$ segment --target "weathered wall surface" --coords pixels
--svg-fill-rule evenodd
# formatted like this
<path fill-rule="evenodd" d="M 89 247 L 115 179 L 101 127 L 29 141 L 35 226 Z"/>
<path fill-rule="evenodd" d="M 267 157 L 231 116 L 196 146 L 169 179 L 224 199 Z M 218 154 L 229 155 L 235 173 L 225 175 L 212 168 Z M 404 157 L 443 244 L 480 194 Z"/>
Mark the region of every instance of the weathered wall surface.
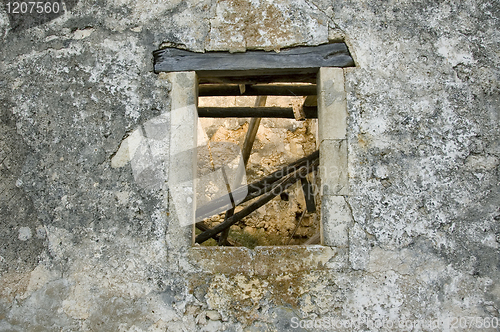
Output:
<path fill-rule="evenodd" d="M 290 318 L 306 316 L 392 320 L 438 319 L 447 316 L 499 317 L 500 300 L 499 245 L 500 240 L 499 179 L 500 138 L 499 129 L 499 5 L 491 1 L 296 1 L 180 1 L 156 2 L 126 1 L 79 1 L 70 11 L 54 20 L 34 28 L 12 32 L 4 7 L 0 13 L 0 331 L 152 331 L 213 330 L 284 331 L 290 328 Z M 166 189 L 144 188 L 135 181 L 130 164 L 112 168 L 111 159 L 129 133 L 158 116 L 168 122 L 170 109 L 169 82 L 152 73 L 152 51 L 164 43 L 180 44 L 194 51 L 213 50 L 275 49 L 297 45 L 315 45 L 345 37 L 358 66 L 346 72 L 350 193 L 347 199 L 354 219 L 349 232 L 348 262 L 335 262 L 336 250 L 303 256 L 303 266 L 286 266 L 286 252 L 280 257 L 268 257 L 265 253 L 249 253 L 240 257 L 223 254 L 225 261 L 240 265 L 233 268 L 214 267 L 201 252 L 179 249 L 175 238 L 164 236 L 177 222 Z M 260 268 L 251 258 L 260 257 Z"/>

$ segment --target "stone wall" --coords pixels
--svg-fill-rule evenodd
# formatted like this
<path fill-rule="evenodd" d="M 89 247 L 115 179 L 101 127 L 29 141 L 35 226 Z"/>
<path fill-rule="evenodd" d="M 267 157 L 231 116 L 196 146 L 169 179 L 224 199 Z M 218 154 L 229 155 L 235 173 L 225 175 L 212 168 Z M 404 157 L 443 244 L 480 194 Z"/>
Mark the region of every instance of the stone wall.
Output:
<path fill-rule="evenodd" d="M 404 330 L 398 323 L 421 323 L 414 330 L 431 330 L 423 323 L 447 317 L 481 317 L 473 327 L 487 317 L 499 317 L 500 301 L 499 245 L 500 239 L 499 138 L 499 5 L 489 1 L 341 1 L 307 0 L 167 1 L 163 2 L 84 0 L 71 5 L 66 13 L 39 26 L 12 31 L 5 6 L 0 12 L 0 331 L 286 331 L 295 325 L 293 317 L 308 317 L 367 320 L 358 327 L 347 327 L 343 330 L 381 330 L 380 323 L 394 322 L 393 330 Z M 130 162 L 117 167 L 111 163 L 124 140 L 138 128 L 161 116 L 164 125 L 170 118 L 170 82 L 152 73 L 152 51 L 163 45 L 175 45 L 196 51 L 261 49 L 272 50 L 299 45 L 315 45 L 344 38 L 357 64 L 346 72 L 349 195 L 346 208 L 352 216 L 347 247 L 284 248 L 280 251 L 208 251 L 182 246 L 190 232 L 180 228 L 166 186 L 142 186 L 135 179 Z"/>

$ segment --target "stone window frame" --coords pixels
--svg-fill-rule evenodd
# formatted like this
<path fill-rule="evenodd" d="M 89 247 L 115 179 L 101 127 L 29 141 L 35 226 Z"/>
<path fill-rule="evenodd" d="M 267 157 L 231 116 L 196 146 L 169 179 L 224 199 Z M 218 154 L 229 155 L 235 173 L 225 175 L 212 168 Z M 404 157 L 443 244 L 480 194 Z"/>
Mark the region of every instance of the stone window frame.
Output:
<path fill-rule="evenodd" d="M 186 266 L 195 264 L 203 272 L 261 273 L 265 274 L 272 273 L 272 267 L 276 260 L 283 262 L 280 272 L 291 271 L 326 269 L 340 269 L 348 266 L 348 253 L 349 229 L 352 224 L 352 215 L 345 196 L 349 195 L 347 134 L 347 107 L 345 85 L 345 69 L 336 67 L 320 67 L 317 74 L 318 124 L 318 140 L 320 155 L 320 185 L 321 206 L 320 245 L 266 246 L 251 249 L 244 247 L 211 247 L 195 245 L 194 236 L 195 204 L 191 204 L 188 212 L 182 215 L 186 218 L 193 218 L 188 222 L 171 221 L 166 236 L 170 248 L 174 247 L 179 250 L 169 253 L 169 260 L 177 266 L 184 265 L 179 261 L 187 259 Z M 170 81 L 171 113 L 170 111 L 169 186 L 173 179 L 190 177 L 195 179 L 197 158 L 194 154 L 181 154 L 188 149 L 195 151 L 197 144 L 198 116 L 198 78 L 195 71 L 161 73 L 159 78 Z M 195 202 L 194 191 L 190 186 L 176 189 L 185 191 L 186 196 L 192 195 L 191 202 Z M 233 260 L 240 263 L 234 264 L 226 264 Z M 175 206 L 170 205 L 168 209 L 175 210 Z M 181 224 L 192 224 L 191 228 Z M 187 256 L 180 254 L 187 252 Z"/>

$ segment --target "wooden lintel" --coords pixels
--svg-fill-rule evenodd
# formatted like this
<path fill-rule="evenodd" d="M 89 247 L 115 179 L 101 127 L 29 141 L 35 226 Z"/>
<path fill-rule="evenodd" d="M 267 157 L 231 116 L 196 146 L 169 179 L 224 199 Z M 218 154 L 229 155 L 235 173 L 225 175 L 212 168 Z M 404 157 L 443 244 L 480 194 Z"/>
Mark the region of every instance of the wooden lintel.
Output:
<path fill-rule="evenodd" d="M 354 62 L 345 43 L 341 42 L 310 47 L 298 47 L 281 50 L 279 53 L 272 51 L 248 51 L 243 53 L 213 52 L 199 53 L 173 48 L 164 48 L 153 52 L 154 60 L 154 69 L 155 73 L 164 72 L 196 71 L 201 78 L 202 72 L 225 71 L 283 70 L 285 71 L 305 69 L 314 71 L 321 67 L 350 67 L 354 65 Z"/>
<path fill-rule="evenodd" d="M 250 96 L 305 96 L 316 95 L 317 91 L 317 86 L 313 84 L 299 84 L 277 85 L 267 85 L 263 84 L 255 85 L 246 85 L 243 93 L 241 93 L 240 85 L 232 84 L 234 85 L 218 84 L 200 84 L 198 92 L 200 97 L 209 96 L 237 96 L 241 95 Z"/>
<path fill-rule="evenodd" d="M 224 118 L 285 118 L 294 119 L 295 117 L 292 107 L 198 107 L 198 117 Z M 307 119 L 312 119 L 317 118 L 317 107 L 304 107 L 303 109 Z"/>

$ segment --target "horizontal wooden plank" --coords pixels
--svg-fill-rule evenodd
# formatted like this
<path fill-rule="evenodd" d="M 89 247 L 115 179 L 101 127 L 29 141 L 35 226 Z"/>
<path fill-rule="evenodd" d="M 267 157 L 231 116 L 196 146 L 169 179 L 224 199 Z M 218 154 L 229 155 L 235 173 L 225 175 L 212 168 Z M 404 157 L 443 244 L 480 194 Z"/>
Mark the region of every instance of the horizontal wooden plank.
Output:
<path fill-rule="evenodd" d="M 291 69 L 269 70 L 235 71 L 211 71 L 197 72 L 200 85 L 201 84 L 257 84 L 280 83 L 288 83 L 292 82 L 301 83 L 309 83 L 316 84 L 316 78 L 318 69 L 314 68 L 312 69 L 290 70 Z"/>
<path fill-rule="evenodd" d="M 279 53 L 272 51 L 249 51 L 242 53 L 216 52 L 199 53 L 173 48 L 168 48 L 157 50 L 153 52 L 154 60 L 154 70 L 156 73 L 163 72 L 194 71 L 203 76 L 202 72 L 225 71 L 284 70 L 284 73 L 300 69 L 316 70 L 321 67 L 347 67 L 354 66 L 354 62 L 345 43 L 333 43 L 310 47 L 298 47 L 281 50 Z M 224 77 L 228 77 L 225 73 Z"/>
<path fill-rule="evenodd" d="M 203 84 L 199 84 L 198 96 L 277 96 L 303 96 L 316 95 L 318 86 L 310 84 L 290 85 L 247 85 L 243 94 L 239 86 L 240 85 Z"/>
<path fill-rule="evenodd" d="M 198 107 L 198 117 L 224 118 L 285 118 L 294 119 L 293 107 Z M 304 107 L 304 112 L 307 118 L 317 118 L 317 107 Z"/>

